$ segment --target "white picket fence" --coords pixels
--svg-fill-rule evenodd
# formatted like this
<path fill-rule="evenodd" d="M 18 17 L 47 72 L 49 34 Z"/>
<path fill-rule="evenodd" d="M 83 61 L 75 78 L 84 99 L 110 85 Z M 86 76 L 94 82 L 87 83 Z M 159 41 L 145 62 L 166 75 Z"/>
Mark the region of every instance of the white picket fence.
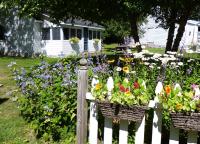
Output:
<path fill-rule="evenodd" d="M 89 128 L 89 139 L 88 137 L 89 144 L 97 144 L 98 142 L 98 111 L 97 106 L 91 93 L 87 93 L 86 95 L 86 99 L 90 102 L 90 107 Z M 162 111 L 161 111 L 159 103 L 154 100 L 149 102 L 149 107 L 153 109 L 154 109 L 153 123 L 152 126 L 152 140 L 151 144 L 161 144 L 161 139 L 162 119 Z M 104 137 L 103 144 L 112 144 L 112 136 L 113 132 L 112 125 L 112 119 L 106 118 L 105 117 L 104 124 Z M 119 144 L 127 144 L 128 142 L 128 121 L 122 120 L 120 121 L 119 134 Z M 145 122 L 145 115 L 141 123 L 136 123 L 135 144 L 144 144 L 144 140 Z M 171 125 L 170 132 L 169 144 L 179 144 L 179 129 L 177 129 L 172 126 Z M 187 144 L 197 144 L 198 132 L 194 132 L 190 131 L 188 134 Z"/>

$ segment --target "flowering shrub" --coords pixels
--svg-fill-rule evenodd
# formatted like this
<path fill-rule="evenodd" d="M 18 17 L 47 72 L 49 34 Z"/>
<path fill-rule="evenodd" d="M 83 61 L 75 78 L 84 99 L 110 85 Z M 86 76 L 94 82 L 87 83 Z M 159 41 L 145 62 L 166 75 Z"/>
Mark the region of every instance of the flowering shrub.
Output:
<path fill-rule="evenodd" d="M 27 71 L 23 68 L 20 70 L 18 70 L 13 67 L 17 63 L 13 63 L 8 66 L 12 68 L 14 75 L 15 79 L 22 92 L 23 95 L 18 96 L 17 102 L 21 111 L 22 116 L 28 121 L 29 121 L 39 137 L 43 136 L 46 140 L 51 139 L 56 140 L 60 139 L 61 134 L 65 133 L 66 136 L 71 133 L 75 133 L 76 121 L 76 114 L 77 80 L 77 62 L 78 62 L 76 58 L 70 58 L 73 60 L 68 59 L 64 59 L 54 64 L 49 64 L 43 61 L 42 60 L 41 64 L 34 67 Z"/>

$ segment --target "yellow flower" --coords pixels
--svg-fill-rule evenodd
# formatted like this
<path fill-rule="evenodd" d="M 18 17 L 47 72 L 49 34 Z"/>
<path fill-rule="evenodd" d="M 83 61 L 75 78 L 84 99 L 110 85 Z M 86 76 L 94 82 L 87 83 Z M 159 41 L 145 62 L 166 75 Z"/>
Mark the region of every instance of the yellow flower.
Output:
<path fill-rule="evenodd" d="M 106 61 L 109 63 L 114 63 L 116 61 L 113 59 L 111 60 Z"/>
<path fill-rule="evenodd" d="M 101 89 L 102 85 L 99 83 L 95 85 L 95 90 L 97 90 Z"/>
<path fill-rule="evenodd" d="M 125 58 L 125 62 L 131 62 L 133 59 L 134 58 Z"/>
<path fill-rule="evenodd" d="M 120 57 L 118 58 L 122 61 L 124 61 L 126 60 L 122 57 Z"/>
<path fill-rule="evenodd" d="M 129 69 L 126 65 L 126 67 L 123 67 L 123 71 L 126 73 L 129 73 Z"/>
<path fill-rule="evenodd" d="M 181 105 L 183 104 L 178 104 L 180 103 L 176 104 L 176 108 L 177 110 L 181 110 L 183 106 Z"/>
<path fill-rule="evenodd" d="M 126 91 L 125 94 L 126 96 L 130 96 L 131 94 L 131 92 L 130 91 Z"/>

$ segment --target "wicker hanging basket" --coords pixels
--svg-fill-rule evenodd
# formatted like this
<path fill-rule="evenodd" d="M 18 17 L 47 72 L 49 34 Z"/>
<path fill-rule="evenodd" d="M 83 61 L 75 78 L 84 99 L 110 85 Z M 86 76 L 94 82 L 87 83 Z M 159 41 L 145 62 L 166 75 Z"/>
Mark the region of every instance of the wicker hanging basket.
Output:
<path fill-rule="evenodd" d="M 184 130 L 193 131 L 200 131 L 200 113 L 191 113 L 187 114 L 183 113 L 170 113 L 172 121 L 173 124 L 175 128 L 184 129 Z"/>
<path fill-rule="evenodd" d="M 145 111 L 149 108 L 146 106 L 131 106 L 131 107 L 118 104 L 111 103 L 107 102 L 101 102 L 97 101 L 98 106 L 100 110 L 104 117 L 113 118 L 111 119 L 116 119 L 121 120 L 119 119 L 126 120 L 137 122 L 142 121 L 143 115 L 144 117 Z"/>

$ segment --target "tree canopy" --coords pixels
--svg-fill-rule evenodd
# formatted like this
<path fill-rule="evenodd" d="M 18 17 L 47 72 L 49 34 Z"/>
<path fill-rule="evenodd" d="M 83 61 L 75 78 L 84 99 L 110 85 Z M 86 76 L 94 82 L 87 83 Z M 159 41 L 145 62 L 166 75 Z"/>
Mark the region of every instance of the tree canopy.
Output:
<path fill-rule="evenodd" d="M 157 17 L 157 21 L 162 21 L 161 26 L 165 28 L 169 28 L 167 42 L 166 46 L 166 50 L 177 51 L 179 44 L 184 32 L 184 29 L 188 19 L 193 16 L 194 17 L 199 17 L 198 10 L 200 6 L 200 0 L 45 0 L 47 1 L 41 0 L 1 0 L 4 7 L 18 7 L 20 16 L 25 16 L 23 15 L 34 17 L 38 19 L 42 19 L 42 14 L 48 14 L 53 22 L 59 22 L 65 20 L 69 18 L 80 18 L 89 20 L 106 26 L 106 24 L 111 23 L 117 28 L 121 27 L 115 23 L 129 25 L 130 36 L 132 36 L 136 43 L 140 43 L 138 31 L 138 22 L 144 20 L 146 16 L 151 14 Z M 179 26 L 177 35 L 174 37 L 175 24 L 178 24 Z M 141 51 L 141 46 L 138 46 L 138 51 Z"/>

